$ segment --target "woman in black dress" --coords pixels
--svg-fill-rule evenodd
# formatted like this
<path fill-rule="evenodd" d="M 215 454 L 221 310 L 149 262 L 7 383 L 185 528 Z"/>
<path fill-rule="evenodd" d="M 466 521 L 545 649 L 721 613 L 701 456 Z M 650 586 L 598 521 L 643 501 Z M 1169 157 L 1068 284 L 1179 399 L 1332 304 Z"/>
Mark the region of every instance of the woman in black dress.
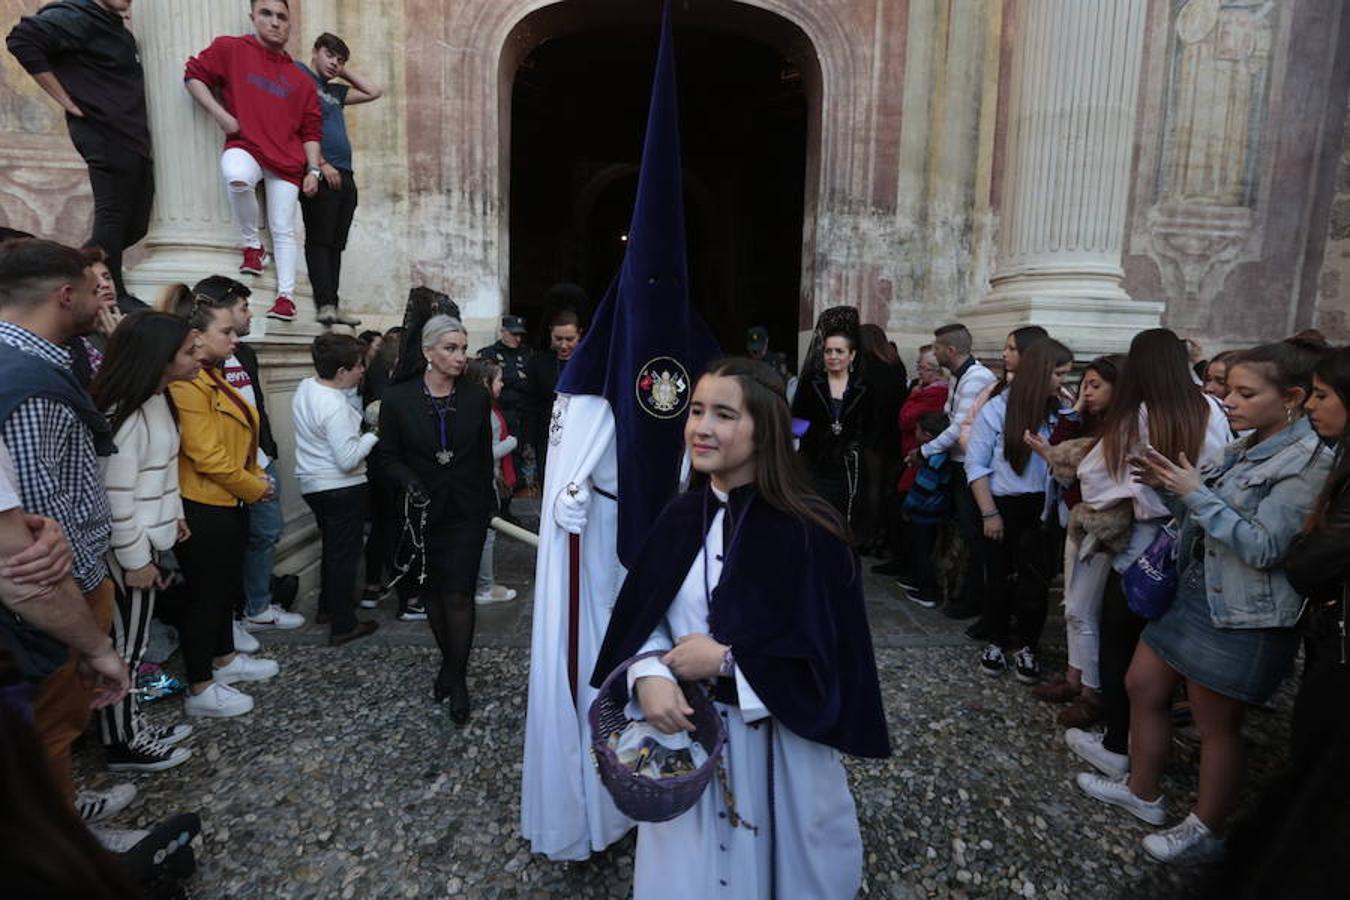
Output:
<path fill-rule="evenodd" d="M 468 720 L 470 707 L 466 675 L 475 622 L 474 586 L 485 535 L 494 505 L 490 425 L 491 399 L 484 387 L 461 378 L 467 359 L 468 334 L 458 319 L 436 314 L 423 325 L 419 344 L 426 361 L 423 375 L 387 387 L 381 406 L 380 431 L 384 471 L 409 493 L 414 530 L 424 509 L 425 577 L 421 597 L 443 658 L 432 691 L 437 703 L 449 696 L 451 718 L 460 725 Z"/>
<path fill-rule="evenodd" d="M 853 332 L 840 326 L 826 331 L 822 344 L 823 369 L 807 375 L 799 387 L 792 406 L 792 417 L 808 421 L 810 427 L 800 441 L 800 451 L 816 490 L 838 510 L 849 528 L 861 512 L 863 493 L 863 446 L 872 418 L 872 393 L 856 372 L 857 341 Z"/>

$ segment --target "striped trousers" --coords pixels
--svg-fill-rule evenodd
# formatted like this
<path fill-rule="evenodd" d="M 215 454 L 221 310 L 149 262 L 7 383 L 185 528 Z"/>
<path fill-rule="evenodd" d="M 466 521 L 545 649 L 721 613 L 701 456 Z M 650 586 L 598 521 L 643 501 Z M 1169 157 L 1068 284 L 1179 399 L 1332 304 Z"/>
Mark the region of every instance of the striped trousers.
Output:
<path fill-rule="evenodd" d="M 104 745 L 130 744 L 144 728 L 144 717 L 140 709 L 135 687 L 136 675 L 148 643 L 157 592 L 155 588 L 147 589 L 131 588 L 125 585 L 122 570 L 109 554 L 108 560 L 109 570 L 114 584 L 115 604 L 111 632 L 114 648 L 129 664 L 133 688 L 122 700 L 99 711 L 100 738 Z"/>

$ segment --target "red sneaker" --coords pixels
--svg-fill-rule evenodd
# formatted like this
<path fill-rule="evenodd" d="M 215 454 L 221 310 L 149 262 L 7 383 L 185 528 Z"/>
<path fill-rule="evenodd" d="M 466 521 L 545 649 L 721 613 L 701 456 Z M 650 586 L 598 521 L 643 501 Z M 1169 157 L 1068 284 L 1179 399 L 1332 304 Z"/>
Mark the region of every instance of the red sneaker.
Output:
<path fill-rule="evenodd" d="M 293 321 L 296 315 L 296 307 L 293 301 L 289 296 L 283 294 L 278 296 L 267 314 L 268 317 L 288 322 Z"/>
<path fill-rule="evenodd" d="M 271 258 L 263 247 L 247 247 L 243 249 L 243 260 L 239 269 L 242 274 L 261 275 Z"/>

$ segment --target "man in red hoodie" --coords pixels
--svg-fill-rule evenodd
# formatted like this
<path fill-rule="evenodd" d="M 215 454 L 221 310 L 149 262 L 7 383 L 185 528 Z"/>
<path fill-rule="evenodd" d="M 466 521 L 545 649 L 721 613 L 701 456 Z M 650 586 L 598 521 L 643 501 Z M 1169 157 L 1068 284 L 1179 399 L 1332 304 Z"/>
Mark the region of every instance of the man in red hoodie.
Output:
<path fill-rule="evenodd" d="M 289 0 L 250 0 L 255 35 L 219 37 L 187 63 L 184 76 L 189 94 L 214 118 L 226 136 L 221 166 L 234 219 L 240 230 L 243 256 L 240 272 L 260 275 L 269 259 L 259 237 L 256 186 L 262 180 L 267 194 L 268 224 L 276 257 L 278 295 L 267 316 L 285 321 L 295 319 L 293 296 L 298 251 L 295 236 L 295 215 L 300 190 L 311 197 L 318 189 L 322 114 L 313 82 L 300 71 L 284 48 L 291 30 Z"/>

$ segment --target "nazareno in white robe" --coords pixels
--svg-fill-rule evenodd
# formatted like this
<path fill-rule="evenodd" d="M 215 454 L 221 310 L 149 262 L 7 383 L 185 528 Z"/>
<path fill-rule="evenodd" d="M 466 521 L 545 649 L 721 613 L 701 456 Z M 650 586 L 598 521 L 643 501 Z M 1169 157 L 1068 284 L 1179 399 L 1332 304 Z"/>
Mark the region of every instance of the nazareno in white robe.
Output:
<path fill-rule="evenodd" d="M 618 504 L 595 490 L 617 495 L 618 477 L 614 416 L 605 397 L 559 395 L 555 403 L 541 508 L 540 537 L 536 567 L 529 689 L 521 799 L 521 835 L 530 842 L 532 851 L 556 860 L 581 860 L 621 838 L 635 824 L 617 810 L 593 767 L 586 713 L 597 692 L 588 684 L 625 571 L 617 556 Z M 591 493 L 587 521 L 580 538 L 582 561 L 579 611 L 577 701 L 572 700 L 567 669 L 569 562 L 568 534 L 554 522 L 554 503 L 570 483 L 586 487 Z"/>
<path fill-rule="evenodd" d="M 848 898 L 857 895 L 862 879 L 863 849 L 856 811 L 839 751 L 801 737 L 774 721 L 742 673 L 735 671 L 739 706 L 715 704 L 728 734 L 723 759 L 738 816 L 759 830 L 731 825 L 720 784 L 715 777 L 693 808 L 668 823 L 639 823 L 633 893 L 636 900 L 686 900 L 690 898 L 768 898 L 772 895 L 782 898 Z M 715 515 L 701 549 L 662 622 L 642 650 L 670 649 L 681 635 L 708 632 L 707 587 L 716 586 L 722 569 L 724 507 Z M 672 677 L 667 668 L 654 659 L 639 662 L 629 669 L 629 686 L 645 674 Z M 769 745 L 772 741 L 774 816 L 769 813 Z M 635 700 L 628 707 L 630 717 L 641 717 Z M 771 875 L 771 824 L 775 829 Z"/>

